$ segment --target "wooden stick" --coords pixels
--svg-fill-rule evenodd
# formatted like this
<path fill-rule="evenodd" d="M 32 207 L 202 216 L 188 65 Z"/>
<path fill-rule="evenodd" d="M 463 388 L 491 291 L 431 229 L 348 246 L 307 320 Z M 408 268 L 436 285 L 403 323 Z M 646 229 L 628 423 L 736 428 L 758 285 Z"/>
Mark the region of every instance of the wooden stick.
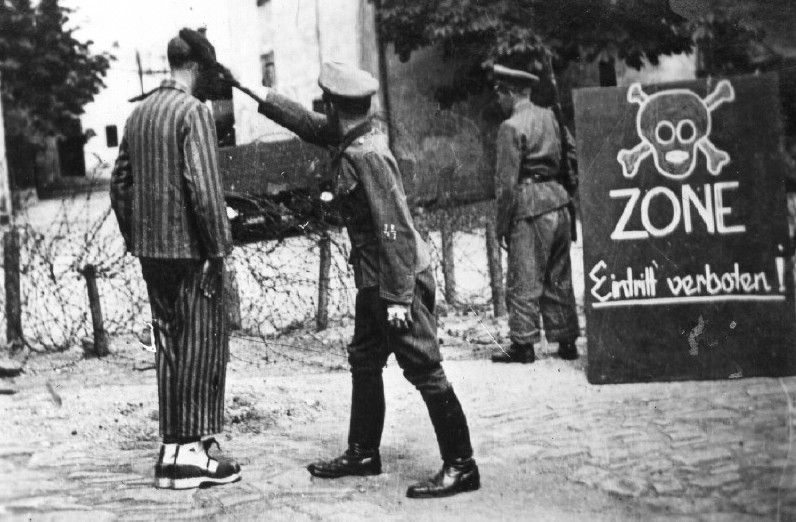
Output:
<path fill-rule="evenodd" d="M 86 281 L 89 303 L 92 319 L 94 338 L 94 352 L 97 357 L 102 357 L 108 355 L 109 351 L 109 341 L 107 332 L 104 330 L 103 319 L 100 300 L 96 279 L 96 268 L 92 265 L 88 264 L 81 271 Z"/>
<path fill-rule="evenodd" d="M 502 317 L 506 313 L 505 298 L 505 287 L 503 283 L 502 254 L 497 237 L 494 219 L 489 219 L 486 224 L 486 247 L 488 262 L 494 317 Z"/>
<path fill-rule="evenodd" d="M 7 326 L 6 331 L 7 343 L 10 345 L 23 341 L 20 271 L 20 250 L 18 230 L 13 226 L 5 232 L 3 240 L 4 252 L 5 287 L 6 300 L 5 307 Z"/>
<path fill-rule="evenodd" d="M 236 88 L 245 94 L 246 94 L 259 104 L 264 103 L 264 100 L 248 88 L 243 86 L 236 82 L 232 86 Z"/>
<path fill-rule="evenodd" d="M 442 248 L 442 265 L 445 288 L 445 297 L 448 305 L 454 306 L 458 300 L 455 273 L 454 248 L 454 232 L 451 227 L 449 219 L 445 216 L 442 221 L 440 229 Z"/>
<path fill-rule="evenodd" d="M 329 304 L 330 282 L 331 256 L 331 241 L 328 232 L 324 232 L 319 242 L 320 256 L 319 278 L 318 289 L 318 306 L 316 314 L 316 327 L 317 331 L 322 331 L 328 327 L 328 310 Z"/>

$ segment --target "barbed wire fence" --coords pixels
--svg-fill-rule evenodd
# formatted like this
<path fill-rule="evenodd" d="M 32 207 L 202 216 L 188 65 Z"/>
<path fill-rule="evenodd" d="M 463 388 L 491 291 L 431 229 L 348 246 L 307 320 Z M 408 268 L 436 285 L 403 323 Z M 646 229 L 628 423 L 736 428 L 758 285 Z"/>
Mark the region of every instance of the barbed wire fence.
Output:
<path fill-rule="evenodd" d="M 56 200 L 48 200 L 18 215 L 14 221 L 19 243 L 22 331 L 25 343 L 33 351 L 62 351 L 81 344 L 92 335 L 92 322 L 82 269 L 86 264 L 95 266 L 105 328 L 109 335 L 140 334 L 148 329 L 150 314 L 146 291 L 137 259 L 127 254 L 104 190 L 85 193 L 74 193 Z M 281 240 L 237 245 L 226 264 L 235 276 L 240 305 L 240 332 L 233 334 L 248 339 L 268 341 L 279 354 L 279 338 L 296 331 L 313 333 L 318 305 L 319 245 L 323 231 L 311 231 L 304 235 Z M 431 247 L 433 267 L 439 287 L 443 286 L 443 252 L 439 224 L 441 219 L 453 220 L 456 239 L 455 257 L 447 261 L 456 265 L 459 276 L 455 303 L 445 303 L 445 292 L 440 289 L 437 297 L 445 309 L 452 306 L 484 311 L 490 304 L 489 274 L 484 245 L 483 210 L 464 209 L 455 213 L 430 213 L 419 215 L 416 223 Z M 330 327 L 350 325 L 353 315 L 355 292 L 353 274 L 348 262 L 349 246 L 345 231 L 332 228 L 328 233 L 331 250 L 328 309 Z M 4 282 L 0 280 L 0 316 L 6 324 Z M 312 359 L 313 350 L 291 350 L 292 357 Z M 344 344 L 333 348 L 344 356 Z"/>

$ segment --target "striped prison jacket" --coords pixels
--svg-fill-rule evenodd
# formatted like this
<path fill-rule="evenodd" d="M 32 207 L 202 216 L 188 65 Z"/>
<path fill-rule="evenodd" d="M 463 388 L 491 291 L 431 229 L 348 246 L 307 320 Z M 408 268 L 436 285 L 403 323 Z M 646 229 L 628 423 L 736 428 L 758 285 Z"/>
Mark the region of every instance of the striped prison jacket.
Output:
<path fill-rule="evenodd" d="M 139 257 L 165 259 L 199 259 L 223 257 L 231 251 L 231 235 L 218 167 L 215 125 L 210 109 L 188 93 L 187 88 L 174 80 L 164 80 L 160 87 L 141 102 L 128 118 L 111 181 L 111 202 L 129 253 Z"/>

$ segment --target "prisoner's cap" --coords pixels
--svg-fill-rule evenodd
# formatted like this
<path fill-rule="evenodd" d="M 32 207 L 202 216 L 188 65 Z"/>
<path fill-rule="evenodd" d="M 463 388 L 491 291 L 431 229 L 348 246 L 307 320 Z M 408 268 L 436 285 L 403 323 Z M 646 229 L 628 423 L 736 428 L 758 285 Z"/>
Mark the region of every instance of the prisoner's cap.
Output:
<path fill-rule="evenodd" d="M 179 31 L 179 36 L 169 41 L 168 53 L 171 60 L 172 55 L 187 60 L 195 61 L 202 64 L 208 65 L 212 65 L 216 63 L 216 56 L 214 47 L 205 36 L 201 32 L 188 28 L 184 28 Z"/>
<path fill-rule="evenodd" d="M 371 96 L 377 92 L 379 88 L 379 82 L 368 72 L 347 64 L 335 62 L 327 62 L 322 65 L 318 84 L 323 90 L 333 96 L 345 98 L 363 98 Z"/>
<path fill-rule="evenodd" d="M 541 81 L 537 75 L 524 71 L 507 67 L 496 63 L 492 68 L 492 72 L 496 81 L 523 86 L 532 86 L 536 85 Z"/>

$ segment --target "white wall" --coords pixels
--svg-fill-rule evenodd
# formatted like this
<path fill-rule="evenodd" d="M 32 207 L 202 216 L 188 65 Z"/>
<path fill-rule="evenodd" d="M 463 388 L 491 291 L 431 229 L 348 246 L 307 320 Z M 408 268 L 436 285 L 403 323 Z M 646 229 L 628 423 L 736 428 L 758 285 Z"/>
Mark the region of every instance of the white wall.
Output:
<path fill-rule="evenodd" d="M 653 66 L 647 63 L 639 70 L 622 65 L 617 65 L 617 82 L 619 86 L 628 86 L 636 81 L 644 84 L 663 83 L 677 81 L 691 80 L 696 78 L 696 69 L 695 56 L 692 54 L 677 54 L 679 55 L 661 56 L 658 66 Z"/>
<path fill-rule="evenodd" d="M 317 84 L 321 61 L 340 61 L 355 64 L 361 63 L 359 18 L 360 0 L 270 0 L 260 7 L 257 15 L 258 27 L 250 29 L 254 32 L 250 41 L 258 40 L 258 47 L 236 48 L 230 52 L 229 63 L 233 63 L 232 70 L 242 83 L 262 93 L 260 55 L 274 51 L 276 78 L 276 90 L 311 108 L 313 99 L 320 97 L 321 91 Z M 237 91 L 234 95 L 237 143 L 245 143 L 258 140 L 284 139 L 290 135 L 287 131 L 257 113 L 256 103 Z M 250 26 L 241 13 L 229 32 L 234 35 L 240 34 L 240 28 Z M 316 20 L 320 27 L 320 36 L 317 31 Z"/>
<path fill-rule="evenodd" d="M 82 118 L 84 130 L 93 129 L 97 136 L 88 141 L 86 148 L 87 170 L 91 170 L 100 160 L 111 164 L 119 150 L 105 146 L 105 125 L 118 125 L 120 140 L 126 119 L 134 105 L 126 101 L 141 92 L 135 59 L 136 48 L 140 52 L 144 69 L 166 69 L 166 43 L 183 27 L 207 27 L 208 37 L 215 46 L 219 60 L 230 68 L 242 84 L 262 93 L 260 55 L 274 51 L 277 83 L 277 90 L 310 107 L 313 99 L 321 96 L 317 82 L 320 60 L 361 63 L 361 50 L 371 48 L 375 53 L 375 42 L 370 46 L 360 43 L 363 22 L 372 24 L 372 20 L 362 20 L 362 0 L 270 0 L 259 8 L 254 0 L 80 0 L 65 0 L 64 5 L 74 9 L 72 24 L 78 27 L 77 38 L 94 40 L 94 52 L 108 51 L 117 56 L 105 81 L 107 86 L 86 109 Z M 257 113 L 257 106 L 249 98 L 236 91 L 234 95 L 237 140 L 239 144 L 260 140 L 285 139 L 289 133 Z M 154 89 L 166 74 L 144 76 L 144 90 Z M 316 32 L 316 14 L 321 26 L 320 49 Z"/>

